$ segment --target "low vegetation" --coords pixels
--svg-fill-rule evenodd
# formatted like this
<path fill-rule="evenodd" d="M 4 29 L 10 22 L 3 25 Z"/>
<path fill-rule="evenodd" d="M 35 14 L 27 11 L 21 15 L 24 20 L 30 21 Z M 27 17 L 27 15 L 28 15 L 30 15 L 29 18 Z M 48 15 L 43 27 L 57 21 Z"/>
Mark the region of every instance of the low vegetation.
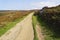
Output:
<path fill-rule="evenodd" d="M 33 15 L 32 20 L 33 24 L 32 22 L 33 26 L 34 32 L 34 40 L 38 40 L 36 29 L 36 26 L 37 20 L 36 16 Z"/>
<path fill-rule="evenodd" d="M 59 6 L 53 7 L 45 7 L 36 13 L 35 15 L 37 15 L 38 20 L 42 27 L 43 33 L 45 37 L 45 40 L 60 40 L 60 4 Z"/>
<path fill-rule="evenodd" d="M 11 28 L 15 26 L 17 22 L 18 23 L 19 22 L 27 16 L 31 11 L 4 11 L 3 15 L 0 16 L 0 37 L 2 35 Z M 3 12 L 3 11 L 2 10 L 2 12 Z M 6 12 L 6 13 L 5 14 L 5 12 Z"/>

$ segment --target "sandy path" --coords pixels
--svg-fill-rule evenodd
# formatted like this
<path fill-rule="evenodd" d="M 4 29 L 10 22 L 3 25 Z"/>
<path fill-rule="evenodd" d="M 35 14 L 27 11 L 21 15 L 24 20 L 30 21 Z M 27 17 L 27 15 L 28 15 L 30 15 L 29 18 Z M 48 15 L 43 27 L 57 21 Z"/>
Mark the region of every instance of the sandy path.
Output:
<path fill-rule="evenodd" d="M 42 31 L 40 27 L 39 23 L 37 23 L 36 28 L 37 35 L 39 40 L 44 40 L 44 35 L 43 37 Z"/>
<path fill-rule="evenodd" d="M 32 13 L 28 15 L 25 19 L 20 22 L 16 24 L 16 26 L 7 31 L 5 34 L 0 37 L 0 40 L 33 40 L 34 36 L 34 34 L 32 24 L 32 19 L 33 11 Z"/>

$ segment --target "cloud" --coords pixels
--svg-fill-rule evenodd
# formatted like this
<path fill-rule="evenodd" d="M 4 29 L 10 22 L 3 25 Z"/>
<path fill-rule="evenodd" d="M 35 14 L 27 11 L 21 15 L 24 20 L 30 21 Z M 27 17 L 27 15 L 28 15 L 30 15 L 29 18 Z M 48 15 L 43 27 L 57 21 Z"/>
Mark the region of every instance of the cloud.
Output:
<path fill-rule="evenodd" d="M 33 8 L 41 8 L 45 6 L 51 7 L 54 6 L 58 5 L 59 3 L 54 2 L 50 1 L 44 1 L 40 2 L 35 2 L 30 4 L 33 6 L 35 7 Z M 57 0 L 55 0 L 55 1 L 56 1 Z"/>

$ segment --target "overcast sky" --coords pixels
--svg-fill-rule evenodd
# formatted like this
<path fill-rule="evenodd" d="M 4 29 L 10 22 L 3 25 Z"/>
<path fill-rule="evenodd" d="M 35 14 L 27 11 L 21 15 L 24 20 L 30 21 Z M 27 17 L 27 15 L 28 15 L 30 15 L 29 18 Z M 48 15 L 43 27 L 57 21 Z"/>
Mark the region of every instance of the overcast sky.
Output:
<path fill-rule="evenodd" d="M 34 9 L 40 9 L 45 6 L 50 6 L 48 7 L 59 5 L 60 4 L 60 0 L 0 0 L 0 10 L 21 10 Z"/>

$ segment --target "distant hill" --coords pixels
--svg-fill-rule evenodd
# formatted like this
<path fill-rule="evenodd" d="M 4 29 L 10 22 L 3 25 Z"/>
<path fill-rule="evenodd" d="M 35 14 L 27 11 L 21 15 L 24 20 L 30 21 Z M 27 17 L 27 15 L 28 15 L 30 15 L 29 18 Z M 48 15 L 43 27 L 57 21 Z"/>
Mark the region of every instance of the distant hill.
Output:
<path fill-rule="evenodd" d="M 7 15 L 7 14 L 11 14 L 12 12 L 12 14 L 17 12 L 22 13 L 33 12 L 30 10 L 0 10 L 0 16 Z"/>

